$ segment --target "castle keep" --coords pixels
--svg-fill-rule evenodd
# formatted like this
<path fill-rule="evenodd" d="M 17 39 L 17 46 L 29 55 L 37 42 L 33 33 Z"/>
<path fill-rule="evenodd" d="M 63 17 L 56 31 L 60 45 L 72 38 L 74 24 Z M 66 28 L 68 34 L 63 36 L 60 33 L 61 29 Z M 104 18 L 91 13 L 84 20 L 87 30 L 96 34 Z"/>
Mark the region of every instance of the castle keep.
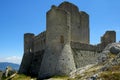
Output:
<path fill-rule="evenodd" d="M 115 37 L 116 35 L 114 31 L 108 31 L 101 39 L 101 43 L 96 46 L 92 45 L 91 45 L 89 40 L 90 38 L 89 33 L 90 35 L 89 22 L 89 16 L 86 12 L 82 11 L 79 11 L 79 10 L 76 5 L 73 4 L 68 2 L 64 2 L 59 5 L 60 6 L 55 6 L 53 5 L 46 15 L 47 17 L 46 27 L 46 31 L 45 31 L 41 33 L 36 36 L 32 33 L 28 33 L 24 34 L 24 53 L 23 57 L 19 71 L 19 73 L 25 74 L 38 77 L 39 79 L 56 75 L 69 75 L 69 73 L 77 68 L 79 68 L 85 66 L 89 64 L 95 63 L 100 53 L 99 52 L 108 44 L 116 41 Z M 112 36 L 112 40 L 111 38 Z"/>

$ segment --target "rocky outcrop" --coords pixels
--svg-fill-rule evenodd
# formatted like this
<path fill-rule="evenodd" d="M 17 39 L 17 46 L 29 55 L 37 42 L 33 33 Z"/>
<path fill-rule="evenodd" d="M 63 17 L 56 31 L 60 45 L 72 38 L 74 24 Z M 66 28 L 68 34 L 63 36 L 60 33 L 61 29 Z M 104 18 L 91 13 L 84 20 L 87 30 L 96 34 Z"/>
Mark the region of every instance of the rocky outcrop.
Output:
<path fill-rule="evenodd" d="M 94 64 L 90 64 L 92 65 L 88 65 L 84 67 L 79 68 L 74 71 L 71 72 L 70 75 L 71 78 L 75 78 L 79 75 L 84 76 L 86 71 L 96 65 Z"/>
<path fill-rule="evenodd" d="M 120 51 L 120 43 L 110 43 L 112 44 L 108 44 L 102 52 L 101 52 L 99 57 L 98 58 L 98 63 L 102 63 L 106 61 L 108 61 L 106 60 L 110 58 L 108 56 L 109 54 L 113 54 L 117 55 Z"/>
<path fill-rule="evenodd" d="M 7 66 L 6 70 L 5 71 L 5 77 L 8 77 L 9 73 L 12 69 L 11 67 Z"/>
<path fill-rule="evenodd" d="M 113 58 L 111 58 L 107 60 L 106 59 L 106 63 L 101 69 L 101 71 L 104 71 L 109 70 L 107 69 L 113 66 L 118 65 L 120 64 L 120 53 L 117 54 L 119 55 L 117 55 Z"/>
<path fill-rule="evenodd" d="M 107 51 L 107 53 L 110 52 L 113 54 L 118 54 L 120 51 L 120 43 L 111 43 L 110 45 L 109 43 L 103 51 Z"/>
<path fill-rule="evenodd" d="M 105 65 L 101 68 L 101 71 L 105 71 L 110 67 L 115 65 L 119 65 L 120 63 L 120 43 L 110 43 L 112 44 L 108 44 L 104 50 L 102 51 L 101 55 L 98 59 L 98 65 L 100 63 L 101 65 L 101 63 Z"/>
<path fill-rule="evenodd" d="M 112 47 L 111 45 L 110 52 L 114 54 L 118 54 L 120 51 L 120 44 L 114 44 Z"/>
<path fill-rule="evenodd" d="M 118 67 L 120 64 L 120 50 L 119 52 L 120 48 L 120 43 L 113 43 L 108 45 L 107 45 L 105 49 L 101 52 L 99 58 L 98 56 L 98 60 L 97 64 L 94 64 L 88 65 L 84 67 L 78 69 L 70 73 L 70 77 L 73 78 L 77 79 L 78 80 L 101 80 L 102 78 L 101 77 L 101 73 L 106 72 L 104 71 L 108 71 L 116 66 Z"/>
<path fill-rule="evenodd" d="M 15 73 L 17 72 L 14 70 L 9 66 L 7 66 L 7 67 L 4 74 L 5 77 L 8 77 L 14 74 Z"/>

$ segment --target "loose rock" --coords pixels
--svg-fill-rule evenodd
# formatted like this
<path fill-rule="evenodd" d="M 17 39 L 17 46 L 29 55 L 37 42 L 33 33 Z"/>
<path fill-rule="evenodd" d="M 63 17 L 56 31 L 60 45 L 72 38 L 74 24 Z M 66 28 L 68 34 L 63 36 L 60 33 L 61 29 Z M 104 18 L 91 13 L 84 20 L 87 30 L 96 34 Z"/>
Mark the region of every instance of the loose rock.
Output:
<path fill-rule="evenodd" d="M 114 47 L 113 45 L 110 49 L 110 52 L 114 54 L 118 54 L 120 51 L 120 47 L 116 45 Z"/>

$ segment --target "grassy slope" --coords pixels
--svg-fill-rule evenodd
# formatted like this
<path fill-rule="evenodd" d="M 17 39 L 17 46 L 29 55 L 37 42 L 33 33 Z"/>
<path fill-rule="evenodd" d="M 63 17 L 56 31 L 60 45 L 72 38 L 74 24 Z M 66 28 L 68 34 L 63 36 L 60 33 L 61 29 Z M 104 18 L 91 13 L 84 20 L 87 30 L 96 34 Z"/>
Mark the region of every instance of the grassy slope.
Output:
<path fill-rule="evenodd" d="M 31 80 L 36 80 L 36 78 L 32 78 L 29 76 L 21 75 L 17 74 L 16 76 L 9 80 L 30 80 L 33 79 Z M 8 80 L 10 78 L 8 77 L 6 78 L 2 78 L 2 80 Z"/>

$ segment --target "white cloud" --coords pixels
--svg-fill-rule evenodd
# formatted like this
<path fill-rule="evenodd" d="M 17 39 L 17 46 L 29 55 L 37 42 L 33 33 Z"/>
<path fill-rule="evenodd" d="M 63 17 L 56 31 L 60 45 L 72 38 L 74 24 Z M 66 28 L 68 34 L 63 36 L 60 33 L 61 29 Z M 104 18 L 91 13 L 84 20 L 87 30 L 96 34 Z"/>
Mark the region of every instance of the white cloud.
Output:
<path fill-rule="evenodd" d="M 10 56 L 12 57 L 0 58 L 0 62 L 10 62 L 20 64 L 22 59 L 22 57 L 14 56 Z"/>

